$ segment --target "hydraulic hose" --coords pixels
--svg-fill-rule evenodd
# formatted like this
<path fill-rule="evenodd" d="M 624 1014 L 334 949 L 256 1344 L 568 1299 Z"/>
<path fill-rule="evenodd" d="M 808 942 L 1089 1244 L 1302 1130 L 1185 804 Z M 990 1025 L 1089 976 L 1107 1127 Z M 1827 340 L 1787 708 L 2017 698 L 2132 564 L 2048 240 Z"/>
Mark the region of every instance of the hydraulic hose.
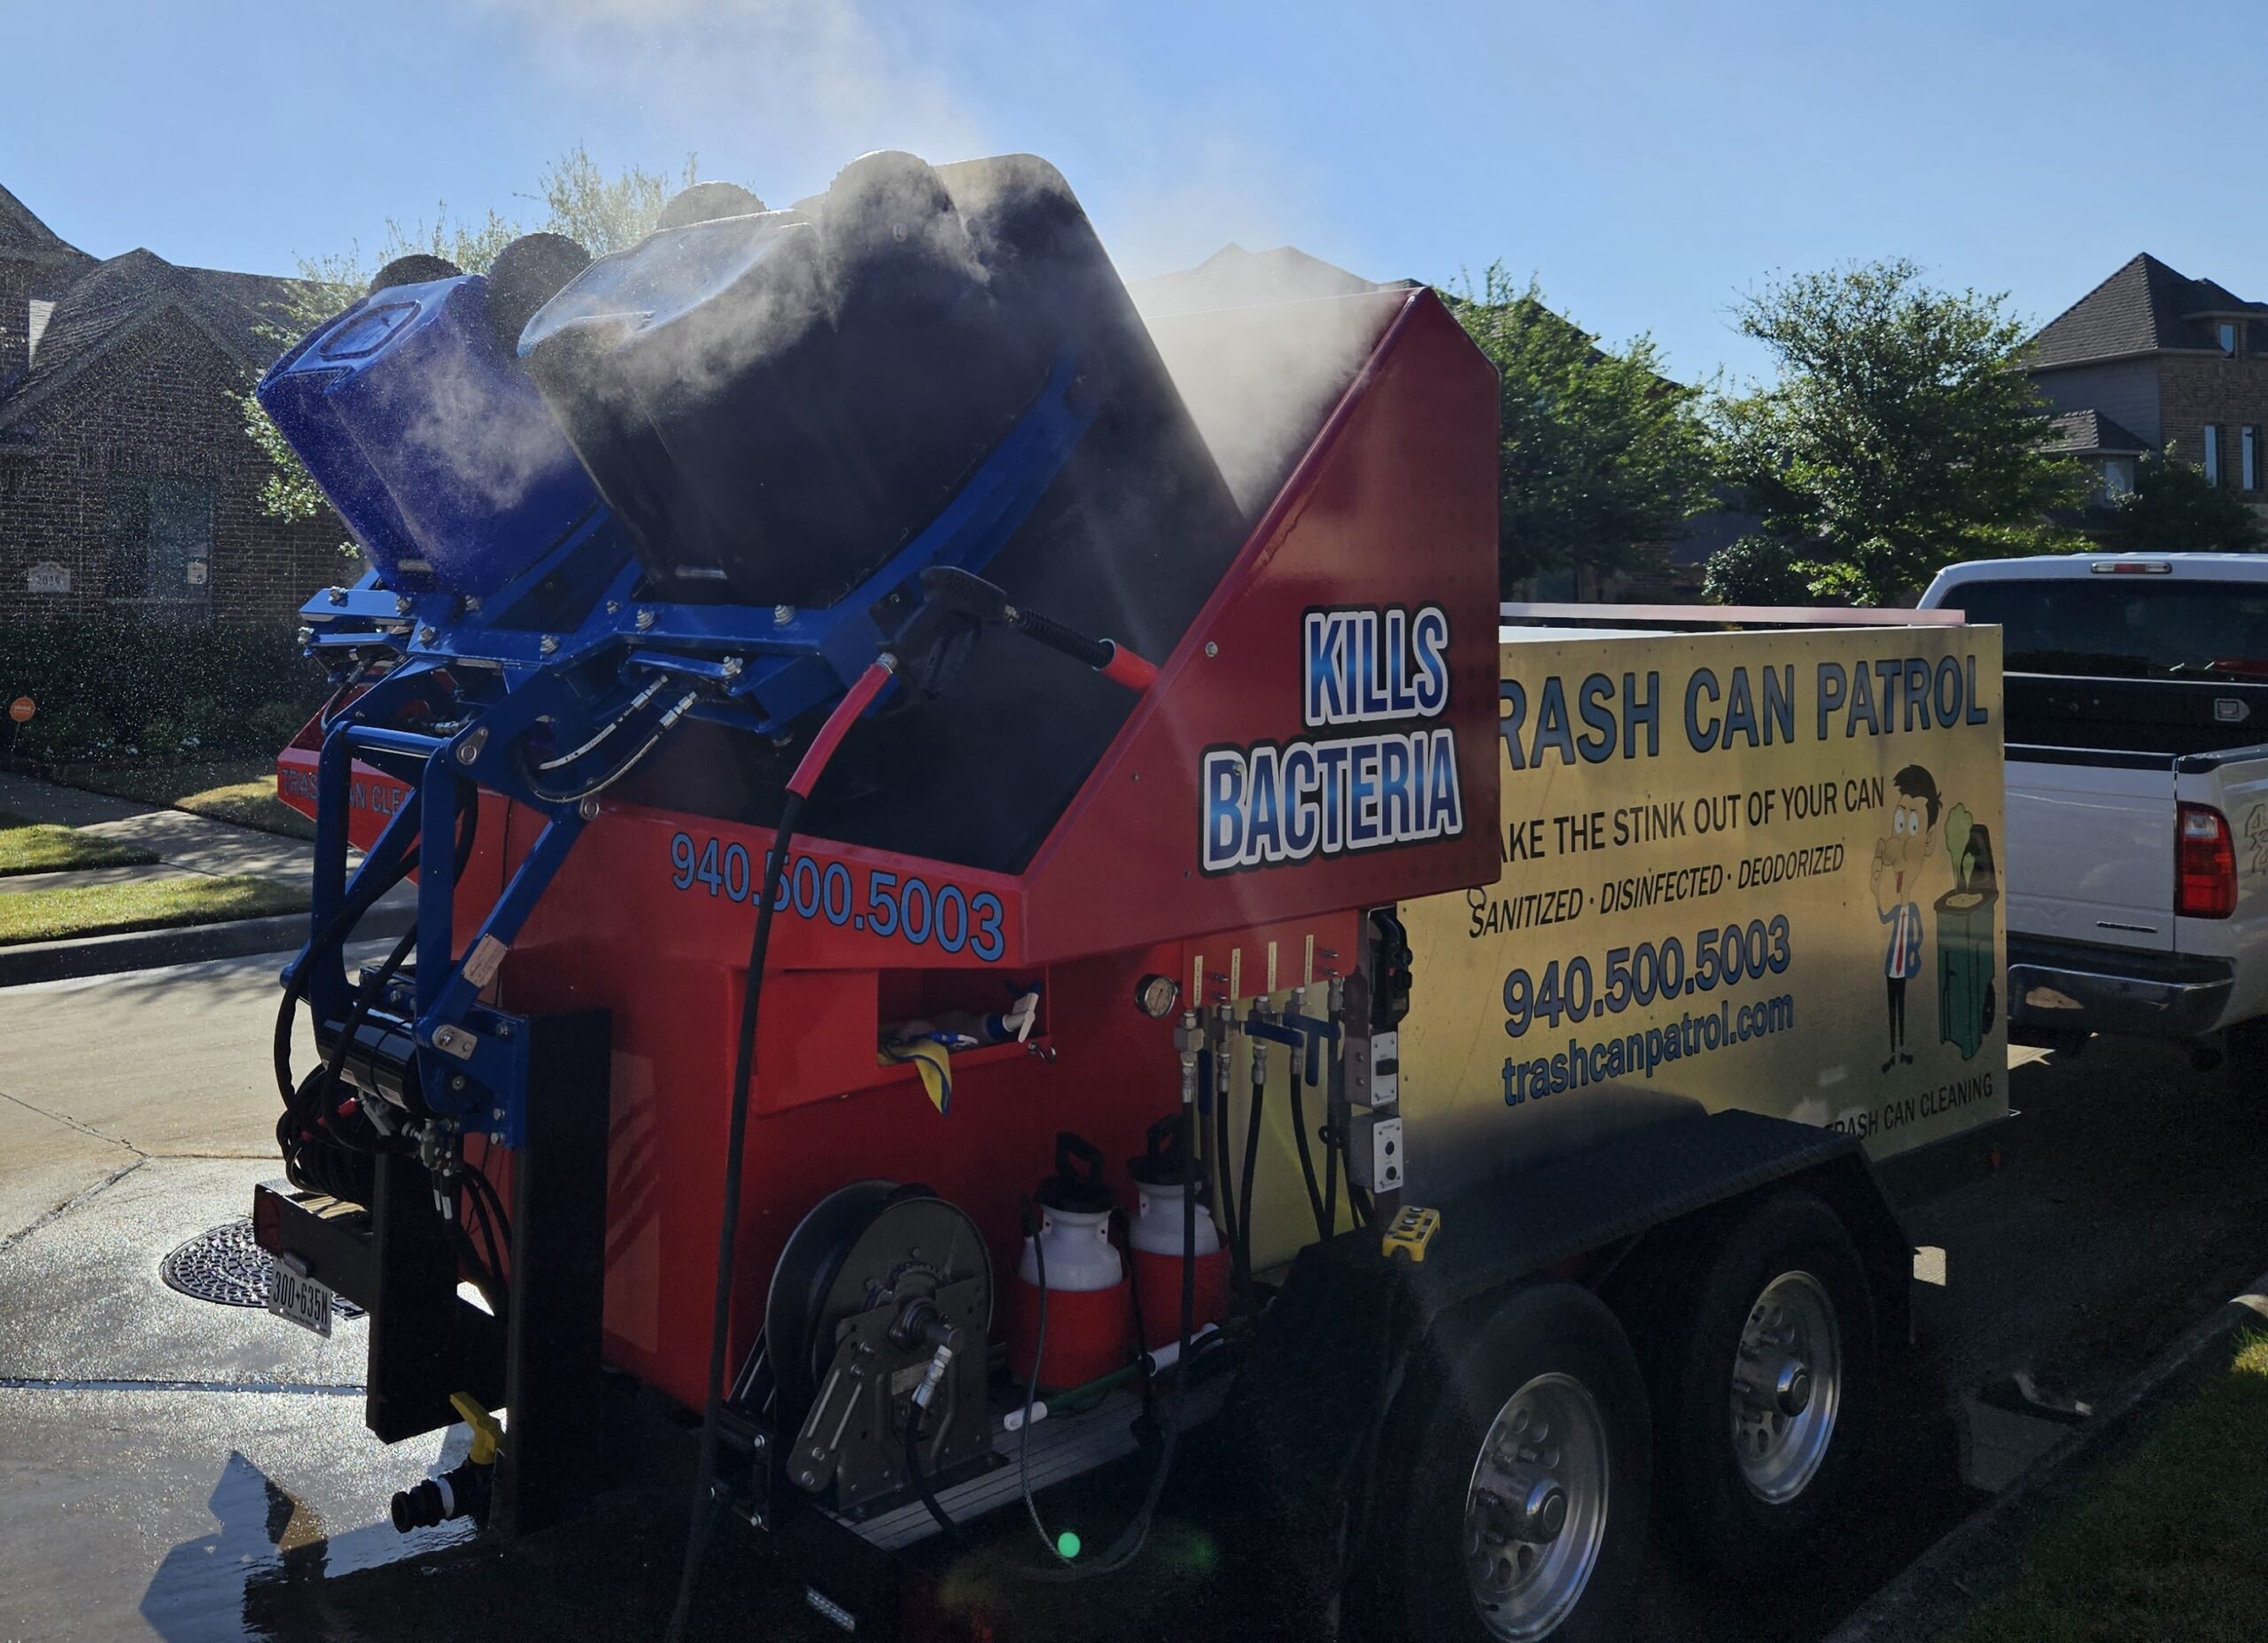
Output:
<path fill-rule="evenodd" d="M 309 985 L 315 962 L 332 947 L 343 945 L 375 901 L 403 881 L 417 867 L 420 846 L 413 841 L 383 884 L 375 884 L 342 907 L 307 945 L 308 962 L 299 966 L 280 1004 L 274 1042 L 274 1058 L 280 1095 L 287 1106 L 292 1104 L 297 1086 L 291 1069 L 291 1049 L 297 1007 Z"/>
<path fill-rule="evenodd" d="M 699 1452 L 693 1515 L 677 1598 L 665 1635 L 674 1643 L 685 1635 L 700 1569 L 716 1521 L 716 1473 L 721 1416 L 726 1396 L 726 1360 L 747 1123 L 748 1090 L 755 1072 L 755 1053 L 765 963 L 776 906 L 802 807 L 852 723 L 891 680 L 897 659 L 887 651 L 866 670 L 826 719 L 788 781 L 765 869 L 763 891 L 751 935 L 748 972 L 736 1039 L 734 1081 L 728 1101 L 728 1128 L 704 1414 Z"/>
<path fill-rule="evenodd" d="M 1228 1090 L 1232 1081 L 1216 1062 L 1213 1110 L 1215 1164 L 1211 1175 L 1219 1210 L 1219 1230 L 1230 1252 L 1232 1283 L 1239 1295 L 1249 1294 L 1249 1275 L 1244 1261 L 1245 1245 L 1239 1233 L 1232 1164 L 1231 1141 L 1233 1127 Z M 1225 1030 L 1217 1056 L 1224 1058 L 1229 1055 Z"/>
<path fill-rule="evenodd" d="M 1305 1118 L 1301 1081 L 1295 1057 L 1289 1069 L 1288 1104 L 1303 1182 L 1319 1237 L 1328 1239 L 1333 1232 L 1333 1215 L 1326 1207 L 1324 1195 L 1319 1189 Z"/>
<path fill-rule="evenodd" d="M 1263 1079 L 1255 1079 L 1250 1083 L 1249 1107 L 1239 1197 L 1238 1225 L 1240 1242 L 1239 1260 L 1249 1287 L 1253 1267 L 1252 1241 L 1257 1162 L 1262 1140 L 1265 1084 Z M 1250 1048 L 1257 1064 L 1262 1047 L 1256 1040 Z M 1297 1069 L 1295 1064 L 1293 1069 L 1296 1086 Z"/>

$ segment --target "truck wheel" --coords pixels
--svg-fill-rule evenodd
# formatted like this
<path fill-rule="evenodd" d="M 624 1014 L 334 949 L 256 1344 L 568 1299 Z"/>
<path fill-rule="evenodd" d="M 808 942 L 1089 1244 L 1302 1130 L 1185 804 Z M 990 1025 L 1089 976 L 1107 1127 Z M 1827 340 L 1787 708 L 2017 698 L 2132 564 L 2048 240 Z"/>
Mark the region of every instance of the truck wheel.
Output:
<path fill-rule="evenodd" d="M 1409 1460 L 1397 1490 L 1400 1542 L 1375 1636 L 1473 1643 L 1599 1643 L 1620 1638 L 1643 1554 L 1651 1470 L 1650 1434 L 1643 1378 L 1620 1326 L 1604 1305 L 1580 1286 L 1556 1282 L 1518 1290 L 1486 1315 L 1442 1332 L 1400 1398 L 1397 1450 Z"/>
<path fill-rule="evenodd" d="M 1661 1432 L 1660 1483 L 1677 1537 L 1700 1563 L 1719 1569 L 1754 1569 L 1782 1560 L 1796 1547 L 1843 1483 L 1857 1449 L 1872 1388 L 1874 1319 L 1864 1271 L 1842 1221 L 1816 1197 L 1791 1190 L 1767 1198 L 1740 1220 L 1697 1271 L 1687 1306 L 1664 1332 L 1653 1360 L 1656 1420 Z"/>

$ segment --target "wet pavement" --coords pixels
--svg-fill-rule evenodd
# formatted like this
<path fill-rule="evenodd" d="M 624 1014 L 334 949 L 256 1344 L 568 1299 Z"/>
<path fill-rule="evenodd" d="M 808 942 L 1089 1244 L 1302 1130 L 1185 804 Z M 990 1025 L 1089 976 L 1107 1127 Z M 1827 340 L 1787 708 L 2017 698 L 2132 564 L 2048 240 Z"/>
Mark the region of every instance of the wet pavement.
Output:
<path fill-rule="evenodd" d="M 391 1493 L 458 1458 L 462 1434 L 380 1446 L 360 1423 L 364 1321 L 341 1321 L 327 1342 L 253 1312 L 194 1300 L 163 1285 L 159 1263 L 178 1244 L 247 1212 L 252 1183 L 271 1173 L 273 957 L 0 992 L 0 1639 L 540 1638 L 652 1639 L 667 1610 L 684 1519 L 680 1488 L 610 1499 L 591 1520 L 502 1554 L 450 1527 L 403 1539 L 384 1521 Z M 2100 1045 L 2078 1061 L 2029 1058 L 2011 1080 L 2023 1118 L 2003 1128 L 2004 1165 L 1909 1212 L 1915 1238 L 1946 1250 L 1951 1287 L 1925 1309 L 1926 1339 L 1891 1364 L 1861 1497 L 1821 1526 L 1802 1576 L 1759 1591 L 1712 1586 L 1658 1559 L 1646 1579 L 1640 1639 L 1714 1643 L 1812 1639 L 1985 1497 L 1962 1482 L 1974 1393 L 2021 1370 L 2052 1395 L 2097 1398 L 2268 1261 L 2268 1102 L 2163 1049 Z M 1150 1563 L 1051 1618 L 1044 1636 L 1264 1637 L 1220 1554 L 1235 1524 L 1207 1511 L 1201 1466 L 1161 1514 Z M 837 1638 L 759 1562 L 747 1537 L 727 1532 L 712 1554 L 696 1631 L 717 1637 Z"/>

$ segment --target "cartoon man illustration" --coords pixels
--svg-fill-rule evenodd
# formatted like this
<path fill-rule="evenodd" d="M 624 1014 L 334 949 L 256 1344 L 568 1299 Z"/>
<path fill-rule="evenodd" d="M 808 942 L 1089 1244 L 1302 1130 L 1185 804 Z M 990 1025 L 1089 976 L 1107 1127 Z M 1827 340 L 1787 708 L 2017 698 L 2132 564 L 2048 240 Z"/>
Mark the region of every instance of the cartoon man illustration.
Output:
<path fill-rule="evenodd" d="M 1890 1049 L 1883 1071 L 1914 1059 L 1906 1047 L 1906 997 L 1908 981 L 1921 971 L 1922 915 L 1917 898 L 1920 872 L 1929 861 L 1942 802 L 1934 777 L 1920 765 L 1907 765 L 1897 772 L 1891 781 L 1900 801 L 1893 810 L 1891 833 L 1877 841 L 1872 860 L 1871 880 L 1880 922 L 1889 926 L 1884 967 L 1887 987 Z"/>

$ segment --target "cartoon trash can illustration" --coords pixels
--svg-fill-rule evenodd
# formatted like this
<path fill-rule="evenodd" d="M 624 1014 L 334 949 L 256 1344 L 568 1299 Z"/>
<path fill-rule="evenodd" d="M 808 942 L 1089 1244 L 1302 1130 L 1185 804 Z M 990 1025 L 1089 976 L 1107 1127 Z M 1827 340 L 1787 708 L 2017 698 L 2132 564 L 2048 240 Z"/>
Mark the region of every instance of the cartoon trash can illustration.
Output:
<path fill-rule="evenodd" d="M 1958 1045 L 1965 1060 L 1974 1056 L 1992 1027 L 1996 1005 L 1995 909 L 1999 895 L 1990 830 L 1976 825 L 1965 806 L 1955 804 L 1946 816 L 1943 834 L 1953 872 L 1954 887 L 1936 900 L 1940 1041 Z"/>

